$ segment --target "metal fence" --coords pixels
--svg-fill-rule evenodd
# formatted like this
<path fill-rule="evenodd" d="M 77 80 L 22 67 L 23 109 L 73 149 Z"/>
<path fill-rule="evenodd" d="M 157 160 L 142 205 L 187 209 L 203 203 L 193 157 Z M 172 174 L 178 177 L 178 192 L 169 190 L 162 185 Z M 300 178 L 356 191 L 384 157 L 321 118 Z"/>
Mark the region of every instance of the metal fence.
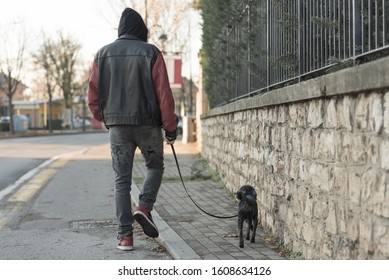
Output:
<path fill-rule="evenodd" d="M 389 0 L 253 0 L 242 2 L 240 18 L 227 24 L 220 37 L 215 42 L 215 54 L 224 60 L 218 82 L 215 86 L 222 94 L 213 99 L 213 103 L 220 104 L 244 97 L 254 95 L 286 84 L 293 83 L 319 75 L 338 67 L 350 66 L 362 60 L 371 59 L 383 54 L 387 55 L 389 48 Z"/>

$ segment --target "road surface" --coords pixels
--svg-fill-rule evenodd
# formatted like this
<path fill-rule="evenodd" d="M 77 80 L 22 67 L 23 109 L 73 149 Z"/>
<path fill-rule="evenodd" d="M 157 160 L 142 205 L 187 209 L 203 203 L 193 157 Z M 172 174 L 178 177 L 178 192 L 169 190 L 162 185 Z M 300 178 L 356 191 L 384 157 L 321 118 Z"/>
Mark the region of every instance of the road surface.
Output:
<path fill-rule="evenodd" d="M 6 139 L 0 140 L 1 185 L 0 196 L 0 260 L 36 259 L 41 260 L 125 260 L 130 259 L 141 260 L 171 259 L 171 257 L 156 241 L 145 236 L 137 224 L 134 235 L 135 251 L 125 252 L 116 249 L 116 224 L 114 210 L 114 199 L 113 180 L 108 137 L 107 133 L 92 133 L 55 136 Z"/>

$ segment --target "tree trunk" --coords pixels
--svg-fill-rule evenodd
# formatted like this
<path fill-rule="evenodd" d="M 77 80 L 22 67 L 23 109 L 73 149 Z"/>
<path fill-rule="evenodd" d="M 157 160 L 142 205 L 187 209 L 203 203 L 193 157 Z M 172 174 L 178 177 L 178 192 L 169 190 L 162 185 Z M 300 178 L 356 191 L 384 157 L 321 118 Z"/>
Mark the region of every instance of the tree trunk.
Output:
<path fill-rule="evenodd" d="M 52 112 L 53 112 L 52 108 L 53 106 L 52 101 L 52 97 L 53 96 L 49 95 L 49 113 L 48 124 L 49 132 L 51 133 L 53 132 L 52 123 Z"/>
<path fill-rule="evenodd" d="M 9 99 L 9 104 L 8 109 L 9 107 L 10 121 L 10 132 L 13 136 L 15 133 L 14 123 L 13 119 L 14 121 L 14 116 L 12 103 L 12 99 Z"/>

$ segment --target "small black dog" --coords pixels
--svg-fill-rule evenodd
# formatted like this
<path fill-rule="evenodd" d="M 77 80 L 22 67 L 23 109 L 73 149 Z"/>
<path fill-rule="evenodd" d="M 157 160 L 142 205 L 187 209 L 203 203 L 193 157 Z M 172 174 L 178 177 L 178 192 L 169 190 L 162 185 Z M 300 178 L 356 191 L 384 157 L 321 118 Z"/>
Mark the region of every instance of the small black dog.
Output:
<path fill-rule="evenodd" d="M 239 241 L 239 247 L 242 248 L 244 247 L 243 232 L 243 225 L 244 221 L 248 221 L 248 229 L 246 237 L 247 240 L 250 240 L 251 243 L 255 243 L 255 239 L 256 231 L 258 220 L 258 207 L 256 199 L 257 194 L 256 194 L 255 190 L 252 186 L 248 185 L 243 185 L 240 189 L 236 194 L 237 199 L 241 201 L 239 202 L 238 219 Z M 251 240 L 250 238 L 250 230 L 252 230 Z"/>

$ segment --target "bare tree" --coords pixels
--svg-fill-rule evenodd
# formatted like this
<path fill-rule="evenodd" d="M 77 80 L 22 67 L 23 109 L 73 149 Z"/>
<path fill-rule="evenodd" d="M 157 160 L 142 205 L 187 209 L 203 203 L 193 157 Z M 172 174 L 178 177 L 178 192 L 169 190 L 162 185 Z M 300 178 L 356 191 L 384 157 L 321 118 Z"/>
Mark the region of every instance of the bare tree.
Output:
<path fill-rule="evenodd" d="M 2 41 L 0 63 L 0 72 L 4 79 L 0 84 L 0 89 L 5 92 L 5 93 L 8 98 L 8 110 L 10 117 L 10 130 L 11 134 L 15 134 L 15 130 L 13 120 L 13 110 L 12 101 L 15 94 L 20 87 L 24 87 L 21 81 L 22 76 L 22 72 L 25 60 L 26 40 L 25 34 L 23 32 L 17 39 L 16 44 L 11 44 L 14 38 L 11 38 L 12 35 L 8 34 L 2 34 Z"/>
<path fill-rule="evenodd" d="M 76 69 L 78 61 L 78 54 L 81 48 L 80 44 L 70 37 L 67 37 L 60 31 L 58 40 L 55 42 L 51 42 L 50 53 L 49 51 L 50 62 L 52 63 L 54 70 L 54 78 L 56 82 L 61 89 L 64 97 L 66 108 L 71 108 L 72 102 L 73 92 L 76 75 Z"/>
<path fill-rule="evenodd" d="M 54 65 L 52 62 L 50 54 L 54 53 L 53 46 L 54 48 L 54 44 L 49 38 L 45 38 L 42 44 L 36 53 L 32 55 L 34 63 L 39 70 L 41 69 L 43 72 L 47 94 L 49 98 L 48 123 L 48 127 L 50 134 L 53 131 L 52 126 L 52 119 L 53 105 L 52 100 L 54 91 L 57 85 L 55 77 L 55 70 Z"/>
<path fill-rule="evenodd" d="M 52 99 L 54 92 L 56 86 L 62 91 L 66 109 L 64 119 L 67 124 L 72 123 L 71 112 L 73 102 L 73 98 L 76 88 L 80 88 L 77 82 L 77 68 L 80 63 L 78 56 L 81 46 L 77 41 L 60 31 L 58 33 L 58 37 L 54 39 L 49 38 L 45 38 L 41 46 L 33 56 L 34 62 L 36 66 L 43 70 L 44 75 L 46 82 L 46 88 L 49 99 L 50 108 L 49 115 L 50 119 L 49 124 L 49 128 L 51 132 L 52 106 Z"/>

